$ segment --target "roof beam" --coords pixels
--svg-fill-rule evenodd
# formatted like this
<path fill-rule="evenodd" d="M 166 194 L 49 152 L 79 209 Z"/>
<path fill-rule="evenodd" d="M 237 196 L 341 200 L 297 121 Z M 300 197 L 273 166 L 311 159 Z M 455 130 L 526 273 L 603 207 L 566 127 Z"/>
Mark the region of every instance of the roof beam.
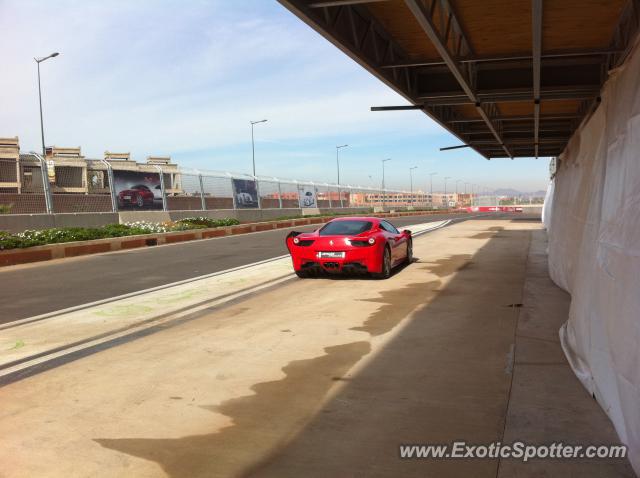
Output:
<path fill-rule="evenodd" d="M 535 157 L 538 157 L 539 130 L 539 126 L 541 91 L 540 86 L 541 78 L 540 80 L 542 41 L 542 0 L 532 0 L 532 44 L 533 84 L 534 114 L 534 139 Z"/>
<path fill-rule="evenodd" d="M 550 115 L 540 115 L 540 120 L 566 120 L 568 121 L 583 117 L 578 114 L 552 114 Z M 530 121 L 534 120 L 534 115 L 521 115 L 519 116 L 495 116 L 493 121 Z M 483 120 L 479 118 L 467 118 L 463 119 L 456 119 L 450 120 L 446 123 L 465 123 L 482 122 Z"/>
<path fill-rule="evenodd" d="M 434 9 L 428 12 L 420 0 L 405 0 L 405 3 L 412 13 L 423 30 L 429 38 L 452 74 L 456 79 L 465 93 L 476 106 L 477 111 L 491 132 L 509 156 L 513 156 L 503 141 L 496 127 L 478 99 L 468 76 L 456 59 L 457 55 L 448 50 L 448 38 L 443 38 L 433 22 L 432 16 Z M 454 40 L 454 44 L 463 45 L 460 49 L 471 52 L 469 45 L 450 6 L 446 0 L 439 0 L 440 18 L 444 18 L 445 11 L 451 26 L 447 28 L 447 32 L 458 36 Z"/>
<path fill-rule="evenodd" d="M 605 56 L 619 53 L 623 50 L 611 49 L 604 50 L 565 51 L 552 52 L 541 55 L 541 59 L 563 58 L 599 56 Z M 458 62 L 462 64 L 471 63 L 493 63 L 515 61 L 531 61 L 534 57 L 529 54 L 522 54 L 518 55 L 496 56 L 487 57 L 459 58 Z M 411 62 L 381 65 L 380 68 L 385 69 L 398 68 L 419 67 L 442 66 L 447 64 L 443 61 L 427 61 L 423 62 Z"/>
<path fill-rule="evenodd" d="M 350 5 L 369 3 L 374 3 L 378 2 L 389 1 L 390 0 L 333 0 L 329 1 L 320 1 L 309 4 L 309 8 L 320 8 L 341 6 Z"/>
<path fill-rule="evenodd" d="M 370 111 L 394 111 L 415 110 L 419 110 L 424 108 L 424 105 L 404 105 L 400 106 L 372 106 Z"/>
<path fill-rule="evenodd" d="M 576 87 L 572 91 L 571 86 L 561 90 L 549 89 L 542 91 L 538 90 L 537 100 L 545 100 L 549 101 L 560 100 L 570 100 L 589 99 L 596 98 L 599 94 L 599 87 L 590 88 Z M 520 91 L 496 93 L 477 93 L 476 97 L 479 103 L 514 102 L 531 101 L 533 97 L 535 102 L 536 95 L 535 91 L 530 90 L 528 91 Z M 475 104 L 470 99 L 463 95 L 454 96 L 433 94 L 435 95 L 430 95 L 418 96 L 418 100 L 423 100 L 424 106 L 433 105 L 452 105 Z"/>
<path fill-rule="evenodd" d="M 513 145 L 528 146 L 534 146 L 532 138 L 514 138 L 506 140 L 507 144 Z M 568 136 L 565 138 L 540 138 L 540 144 L 564 144 L 569 140 Z M 498 146 L 495 140 L 474 140 L 467 143 L 473 146 L 478 145 L 494 145 Z"/>

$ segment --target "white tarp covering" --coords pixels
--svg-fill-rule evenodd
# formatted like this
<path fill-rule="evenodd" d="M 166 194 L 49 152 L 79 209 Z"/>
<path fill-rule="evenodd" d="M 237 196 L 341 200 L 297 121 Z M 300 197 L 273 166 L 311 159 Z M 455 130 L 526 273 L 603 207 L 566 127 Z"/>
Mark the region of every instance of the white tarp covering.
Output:
<path fill-rule="evenodd" d="M 541 216 L 541 220 L 545 229 L 548 231 L 551 223 L 553 199 L 554 194 L 555 184 L 553 178 L 548 185 L 544 200 Z"/>
<path fill-rule="evenodd" d="M 600 106 L 573 137 L 560 159 L 555 179 L 551 210 L 552 214 L 544 216 L 549 232 L 549 265 L 551 277 L 557 284 L 571 293 L 572 299 L 568 321 L 560 330 L 562 345 L 572 367 L 578 377 L 610 417 L 621 439 L 629 448 L 629 458 L 636 472 L 640 475 L 640 49 L 636 46 L 635 51 L 621 68 L 612 75 L 605 86 Z"/>

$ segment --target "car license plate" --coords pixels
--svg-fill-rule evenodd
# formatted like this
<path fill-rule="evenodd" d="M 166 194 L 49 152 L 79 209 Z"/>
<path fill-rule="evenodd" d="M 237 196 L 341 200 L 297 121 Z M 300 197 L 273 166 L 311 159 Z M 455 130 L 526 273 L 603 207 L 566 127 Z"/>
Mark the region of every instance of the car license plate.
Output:
<path fill-rule="evenodd" d="M 127 200 L 130 200 L 131 198 L 131 196 L 124 196 L 123 198 Z"/>
<path fill-rule="evenodd" d="M 333 258 L 331 259 L 340 258 L 344 258 L 345 256 L 345 252 L 342 252 L 330 251 L 328 252 L 319 252 L 319 257 L 322 258 Z"/>

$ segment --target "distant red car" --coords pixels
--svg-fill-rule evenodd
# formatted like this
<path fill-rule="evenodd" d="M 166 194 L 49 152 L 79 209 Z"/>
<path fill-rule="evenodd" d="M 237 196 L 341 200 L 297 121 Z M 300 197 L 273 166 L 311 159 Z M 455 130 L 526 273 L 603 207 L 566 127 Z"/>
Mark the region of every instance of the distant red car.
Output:
<path fill-rule="evenodd" d="M 127 206 L 127 205 L 136 206 L 141 208 L 147 205 L 153 205 L 154 201 L 154 193 L 145 185 L 136 185 L 129 188 L 118 193 L 118 202 L 120 207 Z"/>
<path fill-rule="evenodd" d="M 286 243 L 292 259 L 294 270 L 299 277 L 303 278 L 315 273 L 323 271 L 334 273 L 351 271 L 356 272 L 368 272 L 377 278 L 386 279 L 391 275 L 392 268 L 402 263 L 410 263 L 412 259 L 412 240 L 411 231 L 405 230 L 401 232 L 388 222 L 379 218 L 367 217 L 345 217 L 331 220 L 319 229 L 310 233 L 291 232 L 286 238 Z"/>

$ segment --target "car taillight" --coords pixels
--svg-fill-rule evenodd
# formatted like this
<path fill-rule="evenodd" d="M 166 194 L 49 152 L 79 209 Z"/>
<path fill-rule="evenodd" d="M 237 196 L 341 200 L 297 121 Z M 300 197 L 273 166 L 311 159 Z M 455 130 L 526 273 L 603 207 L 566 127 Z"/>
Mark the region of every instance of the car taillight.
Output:
<path fill-rule="evenodd" d="M 372 238 L 368 239 L 370 240 L 363 240 L 365 239 L 359 240 L 350 240 L 350 244 L 353 246 L 360 247 L 367 247 L 374 244 L 376 239 Z"/>
<path fill-rule="evenodd" d="M 301 239 L 297 237 L 295 237 L 293 238 L 293 242 L 295 245 L 302 246 L 309 246 L 314 243 L 314 240 L 305 239 Z"/>

